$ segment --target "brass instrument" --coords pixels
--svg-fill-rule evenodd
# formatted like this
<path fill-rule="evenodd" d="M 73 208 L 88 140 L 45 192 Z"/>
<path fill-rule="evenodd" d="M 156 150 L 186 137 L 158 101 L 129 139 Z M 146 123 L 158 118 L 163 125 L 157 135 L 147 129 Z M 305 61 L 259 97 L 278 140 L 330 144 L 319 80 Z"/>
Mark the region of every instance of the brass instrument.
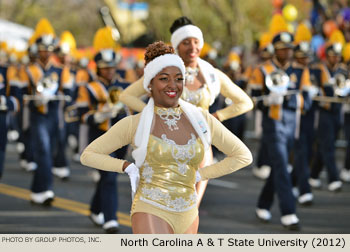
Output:
<path fill-rule="evenodd" d="M 74 105 L 67 106 L 64 112 L 64 118 L 65 122 L 69 123 L 76 122 L 80 120 L 80 117 L 78 112 L 78 108 L 77 104 L 72 104 Z"/>
<path fill-rule="evenodd" d="M 282 96 L 287 96 L 295 94 L 300 93 L 300 90 L 288 90 L 289 82 L 290 84 L 290 78 L 283 70 L 277 69 L 276 70 L 269 74 L 265 76 L 265 82 L 266 86 L 269 90 L 271 92 L 279 94 Z M 270 95 L 260 95 L 262 96 L 252 97 L 252 101 L 257 102 L 263 100 Z"/>
<path fill-rule="evenodd" d="M 59 101 L 63 100 L 69 102 L 71 101 L 71 97 L 66 95 L 55 95 L 47 97 L 49 101 Z M 38 100 L 36 101 L 43 100 L 45 98 L 40 95 L 23 95 L 23 100 L 26 101 L 33 101 Z"/>
<path fill-rule="evenodd" d="M 119 87 L 114 86 L 108 89 L 108 95 L 107 102 L 110 107 L 112 107 L 118 103 L 120 95 L 123 90 L 123 89 Z"/>
<path fill-rule="evenodd" d="M 349 95 L 350 91 L 350 80 L 345 77 L 344 75 L 339 73 L 334 76 L 334 91 L 335 95 L 342 97 Z"/>
<path fill-rule="evenodd" d="M 334 77 L 330 79 L 330 85 L 333 86 L 334 94 L 336 96 L 316 96 L 312 98 L 313 100 L 321 102 L 332 103 L 350 103 L 350 98 L 345 96 L 350 96 L 350 80 L 346 78 L 344 74 L 339 73 L 334 76 Z"/>
<path fill-rule="evenodd" d="M 117 114 L 123 106 L 123 104 L 119 101 L 119 97 L 121 93 L 123 90 L 122 88 L 113 86 L 108 89 L 108 96 L 106 100 L 106 106 L 104 106 L 100 112 L 103 113 L 109 113 L 114 111 Z M 65 109 L 64 116 L 65 122 L 69 123 L 79 121 L 80 117 L 78 111 L 78 105 L 76 104 L 72 104 L 74 105 L 69 106 Z"/>
<path fill-rule="evenodd" d="M 339 97 L 323 96 L 316 96 L 312 98 L 312 100 L 317 101 L 328 103 L 339 103 L 350 104 L 350 98 L 348 97 Z"/>
<path fill-rule="evenodd" d="M 57 74 L 52 74 L 51 76 L 47 76 L 45 77 L 37 83 L 35 90 L 35 94 L 33 95 L 24 95 L 23 98 L 24 101 L 28 101 L 33 100 L 35 101 L 46 100 L 50 101 L 57 100 L 71 101 L 71 98 L 68 96 L 58 94 L 58 96 L 56 93 L 59 87 Z"/>
<path fill-rule="evenodd" d="M 267 75 L 266 74 L 265 81 L 266 87 L 272 92 L 276 93 L 281 94 L 283 95 L 287 90 L 289 85 L 290 79 L 288 75 L 283 71 L 279 69 L 277 69 L 271 73 Z"/>
<path fill-rule="evenodd" d="M 112 112 L 116 116 L 119 112 L 124 106 L 119 100 L 120 95 L 123 90 L 121 87 L 113 86 L 108 89 L 108 91 L 107 106 L 103 108 L 101 112 L 104 113 L 108 113 Z"/>

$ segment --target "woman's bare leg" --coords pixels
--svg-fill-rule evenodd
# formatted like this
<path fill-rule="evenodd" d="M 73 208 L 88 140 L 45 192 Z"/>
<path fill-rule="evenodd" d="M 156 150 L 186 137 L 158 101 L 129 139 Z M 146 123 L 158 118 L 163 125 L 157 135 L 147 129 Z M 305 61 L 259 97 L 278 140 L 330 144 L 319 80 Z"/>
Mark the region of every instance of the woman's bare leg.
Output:
<path fill-rule="evenodd" d="M 151 214 L 139 212 L 136 213 L 131 216 L 132 228 L 132 230 L 134 234 L 173 234 L 174 232 L 171 227 L 167 222 L 160 218 Z"/>
<path fill-rule="evenodd" d="M 198 215 L 191 225 L 185 232 L 185 234 L 197 234 L 198 232 L 199 221 L 199 217 Z"/>

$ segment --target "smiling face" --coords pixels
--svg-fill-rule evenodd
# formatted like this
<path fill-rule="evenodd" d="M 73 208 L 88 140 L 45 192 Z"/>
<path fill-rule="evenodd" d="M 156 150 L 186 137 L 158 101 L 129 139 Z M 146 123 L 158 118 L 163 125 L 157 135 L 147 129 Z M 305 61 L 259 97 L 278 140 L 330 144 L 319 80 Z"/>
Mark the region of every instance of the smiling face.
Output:
<path fill-rule="evenodd" d="M 178 101 L 182 93 L 183 89 L 183 82 L 184 78 L 179 68 L 174 66 L 170 66 L 163 69 L 153 78 L 150 85 L 152 97 L 153 97 L 155 105 L 159 107 L 163 107 L 167 108 L 172 107 L 178 107 Z"/>
<path fill-rule="evenodd" d="M 200 41 L 196 38 L 191 37 L 183 40 L 181 42 L 178 46 L 177 51 L 178 49 L 178 55 L 181 57 L 185 64 L 185 66 L 190 66 L 195 67 L 197 62 L 197 58 L 199 57 L 201 49 L 200 48 Z"/>

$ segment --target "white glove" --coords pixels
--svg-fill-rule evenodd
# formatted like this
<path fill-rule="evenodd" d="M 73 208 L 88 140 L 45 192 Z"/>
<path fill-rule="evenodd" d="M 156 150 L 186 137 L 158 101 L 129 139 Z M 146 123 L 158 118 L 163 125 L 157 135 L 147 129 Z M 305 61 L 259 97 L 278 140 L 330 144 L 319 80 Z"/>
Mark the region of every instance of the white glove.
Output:
<path fill-rule="evenodd" d="M 264 104 L 265 106 L 276 105 L 281 105 L 283 103 L 284 99 L 283 95 L 272 92 L 264 99 Z"/>
<path fill-rule="evenodd" d="M 202 179 L 202 178 L 198 170 L 196 172 L 196 183 L 201 181 Z"/>
<path fill-rule="evenodd" d="M 128 165 L 124 171 L 128 174 L 130 180 L 132 195 L 132 199 L 133 199 L 137 189 L 139 182 L 140 178 L 139 169 L 134 163 L 131 163 L 129 166 Z"/>
<path fill-rule="evenodd" d="M 7 100 L 5 96 L 4 95 L 0 95 L 0 110 L 7 110 Z"/>
<path fill-rule="evenodd" d="M 49 102 L 50 98 L 51 97 L 40 95 L 42 94 L 38 94 L 37 93 L 36 98 L 34 101 L 34 105 L 37 107 L 44 105 L 45 105 Z"/>
<path fill-rule="evenodd" d="M 112 111 L 108 111 L 110 112 L 95 112 L 94 115 L 94 121 L 97 123 L 101 123 L 107 120 L 108 119 L 113 117 Z"/>
<path fill-rule="evenodd" d="M 311 86 L 308 90 L 309 94 L 311 99 L 318 95 L 319 89 L 319 88 L 313 85 L 311 85 Z"/>
<path fill-rule="evenodd" d="M 112 113 L 113 117 L 116 117 L 118 114 L 124 107 L 123 103 L 119 102 L 113 106 L 112 109 Z"/>

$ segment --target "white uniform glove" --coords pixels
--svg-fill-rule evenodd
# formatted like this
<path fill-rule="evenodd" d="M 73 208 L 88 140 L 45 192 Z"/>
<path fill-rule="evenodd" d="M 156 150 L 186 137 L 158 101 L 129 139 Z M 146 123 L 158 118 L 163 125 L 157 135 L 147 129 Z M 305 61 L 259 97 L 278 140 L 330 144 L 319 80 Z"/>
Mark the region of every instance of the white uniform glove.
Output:
<path fill-rule="evenodd" d="M 124 107 L 123 103 L 119 102 L 113 106 L 112 109 L 112 113 L 113 117 L 116 117 L 118 114 Z"/>
<path fill-rule="evenodd" d="M 283 103 L 284 99 L 283 95 L 272 92 L 264 99 L 264 104 L 265 106 L 276 105 L 281 105 Z"/>
<path fill-rule="evenodd" d="M 309 94 L 311 99 L 318 95 L 319 91 L 319 88 L 315 87 L 317 86 L 311 85 L 309 89 L 308 90 Z"/>
<path fill-rule="evenodd" d="M 132 195 L 132 199 L 133 199 L 137 189 L 139 182 L 140 178 L 139 169 L 134 163 L 131 163 L 129 166 L 128 165 L 124 171 L 128 174 L 130 180 Z"/>
<path fill-rule="evenodd" d="M 7 100 L 5 96 L 3 95 L 1 95 L 0 98 L 0 110 L 7 110 Z"/>
<path fill-rule="evenodd" d="M 51 97 L 40 95 L 42 94 L 38 94 L 37 93 L 36 98 L 34 101 L 34 105 L 37 107 L 44 105 L 45 105 L 49 102 L 50 98 Z"/>
<path fill-rule="evenodd" d="M 95 123 L 99 123 L 98 124 L 103 122 L 107 120 L 108 119 L 113 117 L 113 115 L 112 111 L 108 111 L 110 112 L 95 112 L 94 115 L 94 119 Z"/>
<path fill-rule="evenodd" d="M 198 170 L 196 172 L 196 183 L 201 181 L 202 179 L 202 178 Z"/>

